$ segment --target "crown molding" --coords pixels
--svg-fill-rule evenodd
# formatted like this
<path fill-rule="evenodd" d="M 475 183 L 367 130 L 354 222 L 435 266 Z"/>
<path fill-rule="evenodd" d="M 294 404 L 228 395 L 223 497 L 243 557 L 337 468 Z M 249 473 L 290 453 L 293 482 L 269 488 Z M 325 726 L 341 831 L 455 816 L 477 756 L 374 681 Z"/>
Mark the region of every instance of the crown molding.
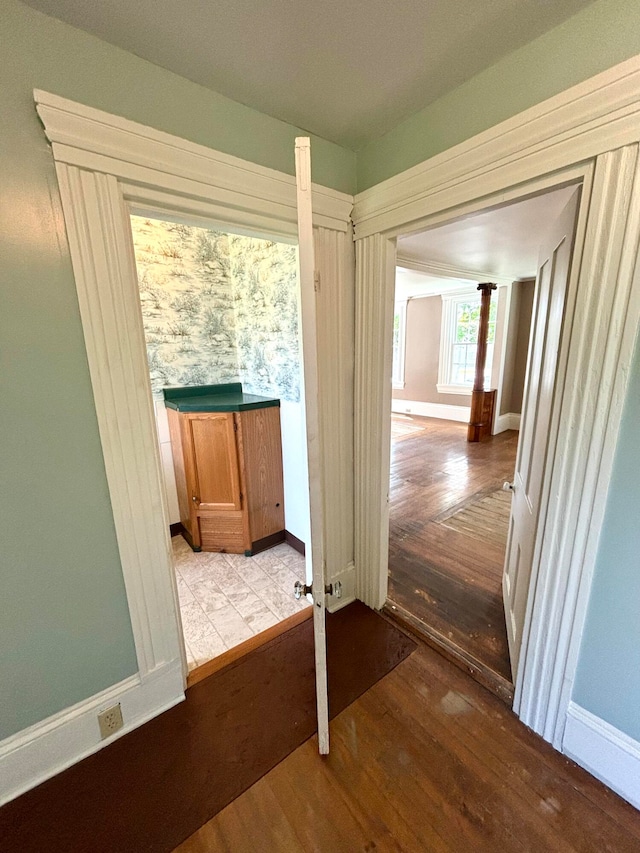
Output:
<path fill-rule="evenodd" d="M 258 203 L 265 216 L 296 226 L 297 221 L 296 184 L 293 176 L 206 147 L 112 114 L 36 89 L 33 94 L 37 110 L 57 162 L 115 176 L 118 180 L 141 187 L 154 187 L 165 184 L 169 175 L 176 190 L 194 198 L 210 199 L 212 187 L 219 199 L 228 199 L 229 203 L 240 210 L 255 210 Z M 314 225 L 347 231 L 353 204 L 353 196 L 312 183 Z M 160 172 L 164 180 L 157 180 Z"/>
<path fill-rule="evenodd" d="M 526 110 L 511 118 L 435 156 L 356 195 L 353 216 L 356 240 L 380 232 L 394 235 L 412 230 L 429 216 L 447 209 L 451 211 L 470 197 L 477 199 L 593 157 L 638 141 L 640 122 L 640 54 Z"/>
<path fill-rule="evenodd" d="M 488 272 L 461 268 L 430 261 L 421 260 L 405 255 L 398 254 L 396 258 L 396 266 L 439 278 L 448 278 L 456 280 L 468 280 L 472 283 L 490 281 L 500 285 L 510 285 L 515 281 L 520 280 L 518 276 L 512 276 L 496 275 Z"/>

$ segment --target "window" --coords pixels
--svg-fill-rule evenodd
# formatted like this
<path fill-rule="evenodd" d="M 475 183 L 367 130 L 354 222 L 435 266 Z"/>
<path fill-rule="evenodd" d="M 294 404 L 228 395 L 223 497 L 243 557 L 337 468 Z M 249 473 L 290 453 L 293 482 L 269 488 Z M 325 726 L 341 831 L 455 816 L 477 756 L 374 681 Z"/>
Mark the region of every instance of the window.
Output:
<path fill-rule="evenodd" d="M 443 304 L 441 334 L 439 370 L 437 389 L 439 393 L 470 394 L 473 387 L 480 315 L 481 295 L 477 290 L 442 295 Z M 496 324 L 497 300 L 493 298 L 490 308 L 485 377 L 485 387 L 490 386 Z"/>
<path fill-rule="evenodd" d="M 393 388 L 404 388 L 405 346 L 406 334 L 406 314 L 407 302 L 395 302 L 393 329 L 393 342 L 392 383 Z"/>

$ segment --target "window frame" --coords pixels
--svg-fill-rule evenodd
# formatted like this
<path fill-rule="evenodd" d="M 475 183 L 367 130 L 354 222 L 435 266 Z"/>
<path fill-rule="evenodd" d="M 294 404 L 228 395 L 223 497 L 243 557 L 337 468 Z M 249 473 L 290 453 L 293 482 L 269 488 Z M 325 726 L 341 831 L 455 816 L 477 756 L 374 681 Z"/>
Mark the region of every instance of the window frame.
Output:
<path fill-rule="evenodd" d="M 452 383 L 451 378 L 453 355 L 453 346 L 455 341 L 457 322 L 457 308 L 460 303 L 471 301 L 480 301 L 481 296 L 476 286 L 446 292 L 441 294 L 442 304 L 442 310 L 437 388 L 438 393 L 471 396 L 473 389 L 473 385 Z M 494 353 L 493 351 L 491 357 L 492 363 Z"/>
<path fill-rule="evenodd" d="M 397 349 L 398 355 L 396 362 L 393 357 L 394 348 L 392 342 L 392 388 L 399 390 L 404 389 L 405 385 L 406 338 L 406 324 L 408 299 L 394 301 L 394 328 L 391 335 L 395 335 L 395 316 L 399 315 L 398 340 L 398 345 Z"/>

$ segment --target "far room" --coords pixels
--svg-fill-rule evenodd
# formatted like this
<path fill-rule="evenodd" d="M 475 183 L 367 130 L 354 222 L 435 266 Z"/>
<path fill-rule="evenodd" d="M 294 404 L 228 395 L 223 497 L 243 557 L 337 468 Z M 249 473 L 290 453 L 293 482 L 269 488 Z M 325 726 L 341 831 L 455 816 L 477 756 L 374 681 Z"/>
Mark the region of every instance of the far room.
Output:
<path fill-rule="evenodd" d="M 579 188 L 567 186 L 468 216 L 398 240 L 393 344 L 388 609 L 438 648 L 475 673 L 478 679 L 507 702 L 512 702 L 517 648 L 526 605 L 527 542 L 533 541 L 537 520 L 535 515 L 544 466 L 544 449 L 531 443 L 533 434 L 546 436 L 545 420 L 549 414 L 547 397 L 553 387 L 557 346 L 574 233 Z M 553 255 L 559 246 L 567 255 L 562 268 Z M 566 231 L 557 240 L 554 229 L 558 220 Z M 552 244 L 550 264 L 546 255 L 549 240 Z"/>
<path fill-rule="evenodd" d="M 145 215 L 131 215 L 139 291 L 164 488 L 186 654 L 190 674 L 269 629 L 293 622 L 310 606 L 304 595 L 294 598 L 294 585 L 306 581 L 305 551 L 309 538 L 309 507 L 304 405 L 299 324 L 300 311 L 297 245 L 261 235 L 243 234 L 205 224 Z"/>

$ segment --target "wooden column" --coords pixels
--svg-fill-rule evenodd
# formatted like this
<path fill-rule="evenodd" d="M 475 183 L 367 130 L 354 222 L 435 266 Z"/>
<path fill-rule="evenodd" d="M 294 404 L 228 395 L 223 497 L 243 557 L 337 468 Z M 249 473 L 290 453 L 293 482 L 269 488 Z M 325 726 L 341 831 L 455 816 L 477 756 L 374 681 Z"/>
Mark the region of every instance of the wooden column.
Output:
<path fill-rule="evenodd" d="M 467 437 L 469 442 L 477 442 L 491 435 L 491 429 L 495 399 L 495 391 L 484 391 L 484 382 L 491 297 L 491 291 L 498 289 L 496 284 L 487 282 L 478 284 L 478 289 L 481 293 L 481 303 L 474 385 L 472 394 L 470 418 Z"/>

